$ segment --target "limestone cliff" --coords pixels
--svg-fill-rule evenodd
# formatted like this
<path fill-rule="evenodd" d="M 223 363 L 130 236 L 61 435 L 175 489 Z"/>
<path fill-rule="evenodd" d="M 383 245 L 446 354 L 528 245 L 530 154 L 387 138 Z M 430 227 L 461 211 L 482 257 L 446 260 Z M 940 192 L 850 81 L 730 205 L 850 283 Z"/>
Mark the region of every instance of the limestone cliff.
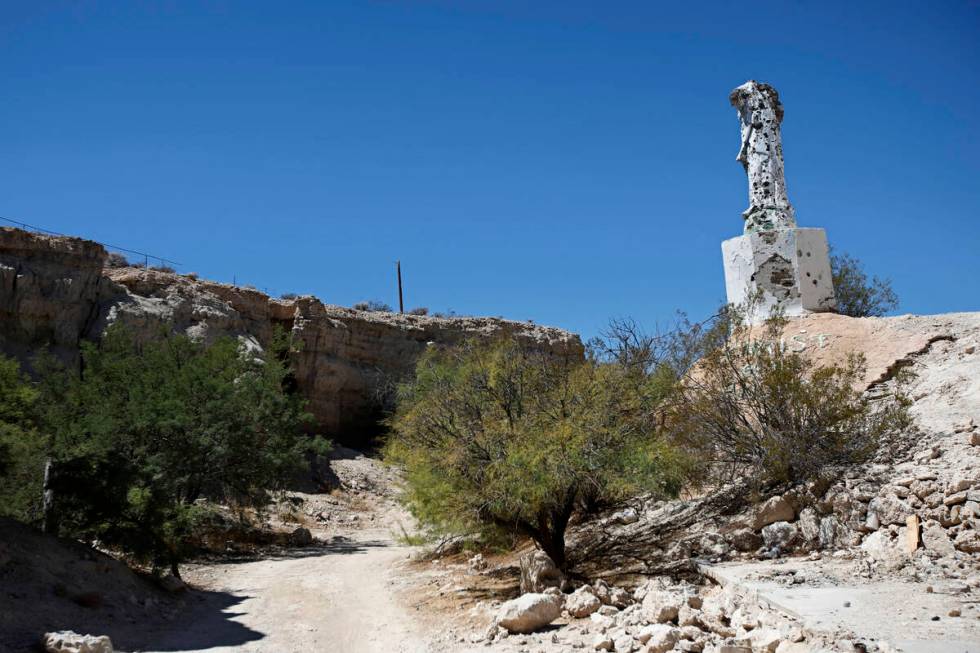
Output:
<path fill-rule="evenodd" d="M 100 244 L 78 238 L 50 237 L 8 228 L 0 229 L 0 349 L 27 362 L 40 347 L 48 346 L 66 361 L 75 358 L 82 339 L 97 339 L 107 326 L 118 321 L 128 325 L 141 338 L 155 337 L 162 328 L 209 340 L 222 335 L 236 336 L 251 347 L 267 346 L 277 325 L 291 332 L 299 346 L 293 360 L 298 388 L 309 400 L 310 408 L 323 432 L 352 439 L 373 425 L 378 415 L 378 389 L 386 380 L 397 379 L 411 369 L 417 356 L 430 343 L 453 344 L 467 337 L 488 337 L 507 333 L 544 350 L 580 355 L 584 349 L 578 336 L 559 329 L 494 318 L 444 318 L 368 312 L 328 305 L 311 296 L 287 300 L 275 299 L 253 289 L 199 280 L 187 276 L 136 267 L 106 268 L 107 253 Z"/>

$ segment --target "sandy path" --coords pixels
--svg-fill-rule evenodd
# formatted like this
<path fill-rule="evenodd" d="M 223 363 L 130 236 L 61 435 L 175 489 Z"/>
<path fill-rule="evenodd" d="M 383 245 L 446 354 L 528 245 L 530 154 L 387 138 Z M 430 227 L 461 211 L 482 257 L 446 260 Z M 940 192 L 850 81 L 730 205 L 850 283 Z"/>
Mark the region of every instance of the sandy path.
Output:
<path fill-rule="evenodd" d="M 190 569 L 185 574 L 196 587 L 206 590 L 168 632 L 152 634 L 145 652 L 245 652 L 286 653 L 291 652 L 370 653 L 377 652 L 420 653 L 433 650 L 426 645 L 418 624 L 395 597 L 396 565 L 407 558 L 410 548 L 392 542 L 388 533 L 375 530 L 358 533 L 355 539 L 318 547 L 291 551 L 288 556 Z"/>

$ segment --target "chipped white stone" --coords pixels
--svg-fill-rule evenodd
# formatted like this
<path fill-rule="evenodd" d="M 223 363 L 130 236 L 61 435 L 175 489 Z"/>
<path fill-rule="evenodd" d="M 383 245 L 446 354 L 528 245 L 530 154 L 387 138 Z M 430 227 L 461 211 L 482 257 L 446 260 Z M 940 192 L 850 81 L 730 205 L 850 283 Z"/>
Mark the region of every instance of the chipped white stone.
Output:
<path fill-rule="evenodd" d="M 826 234 L 822 229 L 797 228 L 794 211 L 787 194 L 780 129 L 784 111 L 777 92 L 770 86 L 752 80 L 736 88 L 730 95 L 730 101 L 737 109 L 741 126 L 741 145 L 737 158 L 746 170 L 749 189 L 749 207 L 743 213 L 745 235 L 725 241 L 722 245 L 728 302 L 735 305 L 745 305 L 750 298 L 761 295 L 752 305 L 753 309 L 747 318 L 752 324 L 764 320 L 777 305 L 788 316 L 831 311 L 836 308 Z"/>

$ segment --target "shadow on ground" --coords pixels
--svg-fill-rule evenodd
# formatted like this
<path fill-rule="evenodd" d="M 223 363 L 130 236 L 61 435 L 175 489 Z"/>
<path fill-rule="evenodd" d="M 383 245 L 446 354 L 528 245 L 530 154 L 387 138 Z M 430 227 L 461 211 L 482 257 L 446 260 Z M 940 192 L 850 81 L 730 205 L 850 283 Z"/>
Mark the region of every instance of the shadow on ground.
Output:
<path fill-rule="evenodd" d="M 251 597 L 227 592 L 192 590 L 185 593 L 183 609 L 171 619 L 158 621 L 153 629 L 143 628 L 134 634 L 123 627 L 117 633 L 110 628 L 102 634 L 109 634 L 116 649 L 162 652 L 193 651 L 221 647 L 235 647 L 263 639 L 265 634 L 251 629 L 232 619 L 245 613 L 235 608 Z M 193 612 L 193 620 L 185 619 L 182 615 Z"/>
<path fill-rule="evenodd" d="M 211 566 L 235 564 L 242 564 L 264 560 L 283 560 L 298 559 L 331 555 L 342 555 L 362 553 L 370 549 L 390 547 L 393 543 L 382 540 L 356 540 L 340 537 L 335 537 L 331 540 L 305 547 L 275 548 L 269 548 L 252 553 L 210 556 L 199 559 L 199 563 Z"/>
<path fill-rule="evenodd" d="M 0 620 L 0 651 L 42 651 L 40 643 L 43 633 L 66 630 L 87 634 L 109 636 L 116 650 L 176 651 L 205 649 L 222 646 L 237 646 L 264 638 L 264 634 L 252 630 L 232 620 L 239 613 L 234 608 L 250 597 L 221 592 L 191 590 L 184 594 L 179 601 L 161 603 L 142 614 L 135 614 L 131 606 L 123 606 L 110 602 L 80 610 L 70 599 L 50 596 L 42 613 L 25 606 L 26 610 L 7 610 Z M 192 622 L 182 620 L 181 615 L 192 610 L 196 618 Z M 63 609 L 54 609 L 63 604 Z"/>

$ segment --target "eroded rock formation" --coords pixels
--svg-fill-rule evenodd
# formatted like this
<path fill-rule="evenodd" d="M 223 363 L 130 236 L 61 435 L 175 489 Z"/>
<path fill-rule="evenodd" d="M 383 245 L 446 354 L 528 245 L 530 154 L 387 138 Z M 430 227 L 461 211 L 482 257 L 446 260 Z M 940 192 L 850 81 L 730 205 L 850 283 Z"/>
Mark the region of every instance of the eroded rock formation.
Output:
<path fill-rule="evenodd" d="M 310 400 L 310 408 L 322 432 L 353 441 L 375 424 L 379 409 L 379 389 L 411 371 L 417 357 L 431 343 L 452 344 L 469 337 L 489 337 L 506 334 L 532 343 L 543 350 L 581 355 L 583 348 L 579 337 L 563 330 L 494 318 L 444 318 L 369 312 L 328 305 L 311 296 L 287 300 L 275 299 L 253 289 L 200 280 L 177 274 L 136 267 L 105 268 L 106 253 L 100 244 L 76 238 L 55 238 L 4 227 L 0 233 L 0 349 L 28 364 L 40 347 L 49 347 L 66 362 L 76 357 L 82 339 L 97 339 L 108 325 L 118 322 L 128 325 L 138 338 L 153 338 L 164 328 L 208 341 L 228 334 L 257 349 L 268 345 L 277 326 L 290 331 L 298 347 L 293 356 L 297 387 Z"/>

